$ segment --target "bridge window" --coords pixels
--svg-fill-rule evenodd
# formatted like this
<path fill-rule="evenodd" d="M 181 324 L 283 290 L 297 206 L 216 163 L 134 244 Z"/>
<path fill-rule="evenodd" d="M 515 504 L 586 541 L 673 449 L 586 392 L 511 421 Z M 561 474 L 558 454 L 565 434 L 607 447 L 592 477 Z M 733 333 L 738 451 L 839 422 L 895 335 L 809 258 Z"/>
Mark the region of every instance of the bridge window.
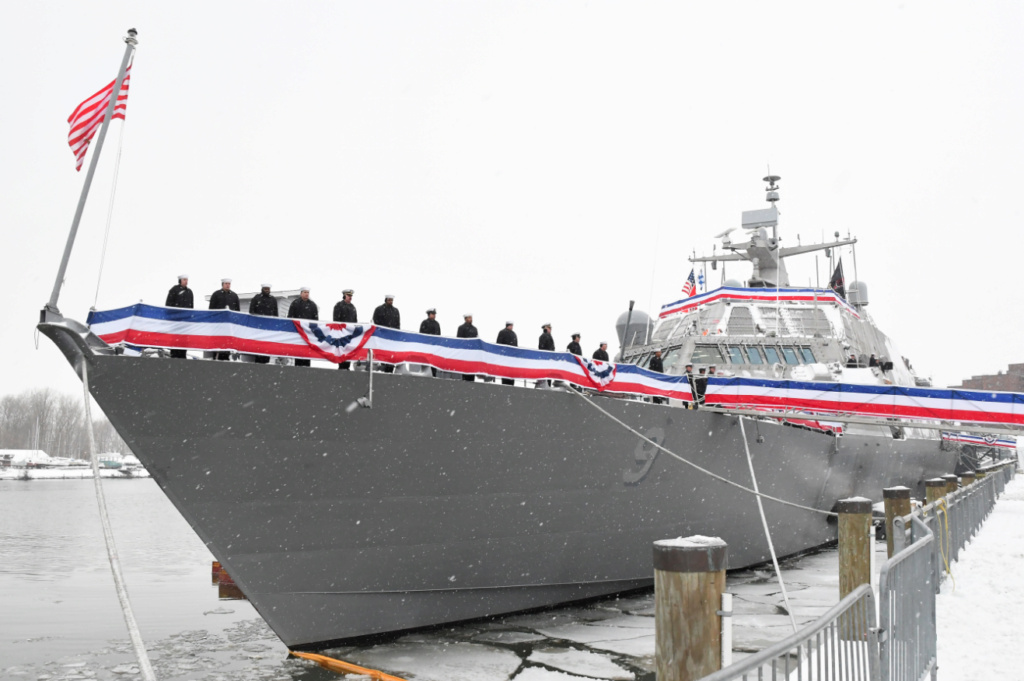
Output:
<path fill-rule="evenodd" d="M 805 364 L 812 364 L 816 362 L 816 360 L 811 348 L 807 347 L 801 347 L 800 352 Z"/>
<path fill-rule="evenodd" d="M 776 347 L 765 347 L 764 352 L 767 359 L 768 363 L 773 364 L 778 364 L 783 363 Z"/>
<path fill-rule="evenodd" d="M 710 345 L 697 345 L 694 349 L 690 362 L 695 365 L 704 364 L 716 364 L 724 362 L 724 358 L 717 347 Z"/>
<path fill-rule="evenodd" d="M 748 347 L 744 348 L 750 364 L 758 365 L 763 364 L 763 360 L 760 351 L 755 347 Z"/>
<path fill-rule="evenodd" d="M 744 364 L 745 362 L 738 346 L 727 346 L 727 350 L 729 357 L 729 362 L 735 364 Z"/>
<path fill-rule="evenodd" d="M 785 364 L 796 365 L 800 364 L 800 361 L 793 347 L 783 347 L 782 350 L 785 360 Z"/>

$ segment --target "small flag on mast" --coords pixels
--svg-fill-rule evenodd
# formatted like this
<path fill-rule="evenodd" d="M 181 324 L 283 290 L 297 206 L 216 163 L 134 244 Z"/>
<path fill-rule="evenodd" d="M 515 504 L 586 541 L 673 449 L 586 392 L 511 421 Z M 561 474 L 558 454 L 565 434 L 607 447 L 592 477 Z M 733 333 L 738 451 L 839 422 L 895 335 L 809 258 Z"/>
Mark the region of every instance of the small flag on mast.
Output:
<path fill-rule="evenodd" d="M 76 158 L 76 170 L 80 172 L 90 142 L 102 123 L 113 92 L 114 81 L 81 103 L 67 120 L 70 126 L 68 141 L 70 147 Z M 129 65 L 120 88 L 112 118 L 124 120 L 131 72 L 131 65 Z"/>
<path fill-rule="evenodd" d="M 846 296 L 845 282 L 842 265 L 841 257 L 829 282 L 829 288 L 834 291 L 845 300 Z"/>
<path fill-rule="evenodd" d="M 695 274 L 692 268 L 691 271 L 684 286 L 682 290 L 686 297 L 690 297 L 694 295 L 696 288 L 695 278 Z"/>

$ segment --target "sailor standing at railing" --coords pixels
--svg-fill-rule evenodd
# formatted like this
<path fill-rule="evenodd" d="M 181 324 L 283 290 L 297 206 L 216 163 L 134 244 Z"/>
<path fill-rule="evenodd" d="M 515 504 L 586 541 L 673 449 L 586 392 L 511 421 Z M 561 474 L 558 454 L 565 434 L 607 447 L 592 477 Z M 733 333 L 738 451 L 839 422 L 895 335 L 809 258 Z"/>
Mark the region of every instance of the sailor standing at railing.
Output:
<path fill-rule="evenodd" d="M 400 312 L 393 304 L 394 296 L 391 294 L 386 294 L 384 303 L 376 308 L 373 315 L 373 323 L 378 326 L 387 328 L 400 329 Z M 381 363 L 382 371 L 386 373 L 394 373 L 394 365 L 387 363 Z"/>
<path fill-rule="evenodd" d="M 193 309 L 193 293 L 188 286 L 188 274 L 182 274 L 178 276 L 178 284 L 174 286 L 169 290 L 165 304 L 166 307 L 184 308 Z M 173 358 L 186 358 L 186 351 L 182 349 L 171 349 L 169 355 Z"/>
<path fill-rule="evenodd" d="M 464 316 L 464 323 L 457 328 L 457 338 L 478 338 L 478 330 L 473 324 L 473 315 L 467 312 Z M 463 374 L 463 380 L 472 382 L 475 381 L 475 374 Z"/>
<path fill-rule="evenodd" d="M 309 287 L 303 286 L 300 290 L 300 297 L 293 301 L 289 308 L 288 317 L 293 318 L 312 320 L 318 320 L 318 308 L 314 301 L 309 298 L 310 292 Z M 307 359 L 295 359 L 295 367 L 310 367 L 310 360 Z"/>
<path fill-rule="evenodd" d="M 221 288 L 216 291 L 211 295 L 209 309 L 213 310 L 224 309 L 229 309 L 238 312 L 240 311 L 240 302 L 236 293 L 231 290 L 231 286 L 232 280 L 228 278 L 221 279 Z M 215 359 L 225 361 L 230 360 L 230 351 L 215 352 Z"/>
<path fill-rule="evenodd" d="M 607 342 L 601 342 L 599 345 L 599 349 L 594 352 L 592 356 L 593 359 L 603 361 L 609 361 L 609 356 L 607 350 Z"/>
<path fill-rule="evenodd" d="M 654 355 L 651 359 L 647 368 L 651 371 L 658 373 L 664 373 L 664 368 L 661 349 L 655 349 Z M 668 403 L 667 398 L 664 398 L 655 396 L 653 399 L 653 403 L 658 404 L 663 404 Z"/>
<path fill-rule="evenodd" d="M 357 309 L 351 301 L 354 295 L 354 289 L 345 289 L 343 292 L 343 299 L 336 304 L 333 311 L 333 319 L 335 322 L 348 323 L 357 323 Z M 346 361 L 339 363 L 338 370 L 349 370 L 350 366 L 350 362 Z"/>
<path fill-rule="evenodd" d="M 497 337 L 496 342 L 497 344 L 518 347 L 518 342 L 517 335 L 513 329 L 514 321 L 506 321 L 505 328 L 500 331 Z M 501 381 L 503 385 L 514 385 L 514 380 L 503 378 Z"/>
<path fill-rule="evenodd" d="M 539 338 L 538 350 L 555 351 L 555 343 L 551 334 L 551 323 L 546 323 L 542 325 L 542 333 Z M 550 380 L 539 381 L 537 385 L 551 386 L 551 381 Z"/>
<path fill-rule="evenodd" d="M 261 284 L 261 292 L 253 297 L 250 303 L 249 314 L 257 316 L 266 316 L 279 317 L 278 303 L 277 298 L 271 295 L 271 285 L 268 283 Z M 255 355 L 255 363 L 266 364 L 270 362 L 270 357 L 265 355 Z"/>
<path fill-rule="evenodd" d="M 566 350 L 570 353 L 577 356 L 582 356 L 582 348 L 579 342 L 582 334 L 576 333 L 572 334 L 572 338 L 571 342 L 567 346 Z"/>
<path fill-rule="evenodd" d="M 439 324 L 436 319 L 436 308 L 429 308 L 426 312 L 427 318 L 421 322 L 419 331 L 421 334 L 441 336 L 441 329 Z M 437 377 L 437 368 L 431 367 L 432 376 Z"/>

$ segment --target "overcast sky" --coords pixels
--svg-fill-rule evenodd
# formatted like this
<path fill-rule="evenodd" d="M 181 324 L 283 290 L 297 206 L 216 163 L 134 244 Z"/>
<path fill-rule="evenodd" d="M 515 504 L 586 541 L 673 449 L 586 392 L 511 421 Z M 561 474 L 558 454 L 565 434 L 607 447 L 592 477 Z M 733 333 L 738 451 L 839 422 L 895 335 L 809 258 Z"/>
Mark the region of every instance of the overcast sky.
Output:
<path fill-rule="evenodd" d="M 559 350 L 580 330 L 587 354 L 603 339 L 614 343 L 614 321 L 632 299 L 646 312 L 679 298 L 692 251 L 710 252 L 714 235 L 739 223 L 741 211 L 764 207 L 763 175 L 779 174 L 784 245 L 816 241 L 836 231 L 858 237 L 856 274 L 870 286 L 870 314 L 919 370 L 944 385 L 1023 361 L 1019 188 L 1024 185 L 1023 6 L 1020 2 L 762 2 L 625 2 L 21 3 L 0 21 L 0 87 L 5 94 L 0 213 L 7 299 L 0 344 L 4 357 L 0 395 L 42 385 L 79 391 L 72 370 L 45 337 L 34 347 L 34 325 L 51 289 L 83 180 L 67 144 L 67 117 L 79 102 L 115 77 L 129 26 L 139 30 L 109 242 L 97 305 L 104 310 L 137 302 L 161 304 L 177 273 L 188 272 L 198 302 L 229 276 L 241 292 L 268 280 L 279 290 L 308 285 L 325 318 L 345 287 L 354 287 L 361 321 L 391 292 L 407 329 L 416 330 L 426 307 L 437 306 L 443 333 L 452 336 L 464 312 L 474 312 L 483 339 L 493 340 L 506 318 L 515 320 L 521 346 L 535 347 L 541 323 L 551 321 Z M 111 127 L 59 305 L 65 314 L 83 321 L 94 298 L 121 122 Z M 814 254 L 787 261 L 794 285 L 816 280 Z M 851 254 L 844 252 L 847 280 L 855 279 Z"/>

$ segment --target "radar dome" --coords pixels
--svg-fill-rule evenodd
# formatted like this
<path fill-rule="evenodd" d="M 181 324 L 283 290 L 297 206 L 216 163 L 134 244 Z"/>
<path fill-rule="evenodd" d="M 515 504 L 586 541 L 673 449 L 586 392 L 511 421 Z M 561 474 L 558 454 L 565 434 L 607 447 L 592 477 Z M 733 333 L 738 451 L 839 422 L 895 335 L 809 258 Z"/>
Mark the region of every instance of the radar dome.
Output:
<path fill-rule="evenodd" d="M 849 303 L 856 306 L 866 306 L 869 302 L 868 288 L 866 283 L 861 281 L 854 281 L 849 285 L 847 292 L 847 298 Z"/>
<path fill-rule="evenodd" d="M 620 345 L 644 345 L 653 331 L 654 323 L 648 314 L 635 308 L 630 315 L 629 311 L 624 312 L 617 318 L 616 329 Z M 629 330 L 626 329 L 627 319 L 629 319 Z"/>

